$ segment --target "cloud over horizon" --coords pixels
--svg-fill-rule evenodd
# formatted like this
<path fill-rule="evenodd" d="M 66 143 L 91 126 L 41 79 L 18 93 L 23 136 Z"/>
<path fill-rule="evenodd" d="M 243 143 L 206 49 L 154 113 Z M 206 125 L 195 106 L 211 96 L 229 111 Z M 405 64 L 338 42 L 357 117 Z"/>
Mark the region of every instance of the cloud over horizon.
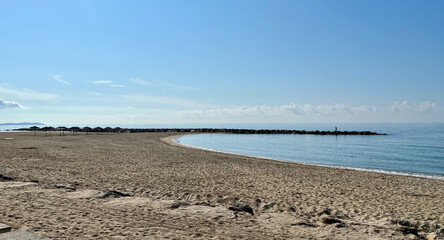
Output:
<path fill-rule="evenodd" d="M 359 106 L 352 106 L 344 104 L 324 105 L 316 105 L 306 104 L 302 105 L 294 104 L 290 104 L 278 106 L 261 105 L 255 106 L 241 106 L 226 108 L 218 108 L 182 111 L 183 116 L 204 119 L 241 119 L 247 117 L 251 119 L 253 118 L 262 119 L 290 119 L 306 117 L 335 117 L 344 118 L 362 115 L 373 115 L 378 114 L 385 115 L 390 113 L 394 114 L 399 113 L 424 113 L 439 109 L 436 104 L 428 101 L 419 103 L 397 102 L 388 107 L 380 107 L 363 105 Z"/>
<path fill-rule="evenodd" d="M 397 101 L 390 107 L 393 112 L 420 112 L 418 113 L 429 112 L 435 110 L 439 109 L 438 108 L 436 104 L 428 101 L 424 102 L 420 102 L 419 104 L 414 103 L 410 103 L 407 101 L 403 101 L 401 102 Z"/>
<path fill-rule="evenodd" d="M 289 105 L 275 106 L 261 105 L 249 107 L 247 106 L 243 106 L 228 108 L 207 109 L 201 110 L 184 111 L 184 113 L 196 116 L 207 117 L 238 116 L 246 115 L 249 116 L 265 116 L 263 115 L 272 116 L 295 115 L 301 116 L 304 115 L 322 115 L 345 114 L 370 113 L 378 111 L 376 107 L 368 106 L 363 106 L 353 107 L 345 104 L 325 105 L 315 105 L 307 104 L 303 105 L 293 104 L 287 104 Z"/>

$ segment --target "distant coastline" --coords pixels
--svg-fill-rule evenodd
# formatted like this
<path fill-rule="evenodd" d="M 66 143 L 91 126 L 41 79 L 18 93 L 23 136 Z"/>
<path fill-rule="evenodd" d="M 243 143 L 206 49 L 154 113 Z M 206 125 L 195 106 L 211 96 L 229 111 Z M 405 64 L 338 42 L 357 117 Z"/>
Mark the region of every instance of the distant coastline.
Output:
<path fill-rule="evenodd" d="M 44 125 L 43 123 L 35 122 L 20 122 L 18 123 L 0 123 L 0 126 L 8 126 L 6 125 L 12 126 L 10 125 L 14 126 L 27 125 L 37 125 L 35 126 L 41 125 L 39 126 Z"/>

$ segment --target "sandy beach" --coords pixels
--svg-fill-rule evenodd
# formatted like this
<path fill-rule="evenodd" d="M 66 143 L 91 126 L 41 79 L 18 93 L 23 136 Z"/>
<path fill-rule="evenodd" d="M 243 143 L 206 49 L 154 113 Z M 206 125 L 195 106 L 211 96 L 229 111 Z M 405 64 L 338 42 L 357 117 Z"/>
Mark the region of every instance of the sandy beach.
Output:
<path fill-rule="evenodd" d="M 171 141 L 179 135 L 172 133 L 160 133 L 84 134 L 59 136 L 56 132 L 46 138 L 43 133 L 14 133 L 2 132 L 0 136 L 0 222 L 53 239 L 425 239 L 430 233 L 444 232 L 444 180 L 430 179 L 307 165 L 208 151 L 182 146 Z"/>

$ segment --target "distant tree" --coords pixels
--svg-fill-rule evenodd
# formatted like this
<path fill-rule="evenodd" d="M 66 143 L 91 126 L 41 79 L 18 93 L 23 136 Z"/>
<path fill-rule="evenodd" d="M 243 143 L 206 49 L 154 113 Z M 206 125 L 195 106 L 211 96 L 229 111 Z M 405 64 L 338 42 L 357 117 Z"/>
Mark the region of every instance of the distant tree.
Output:
<path fill-rule="evenodd" d="M 115 129 L 114 127 L 114 132 L 119 133 L 120 133 L 122 129 L 120 127 L 116 127 Z"/>

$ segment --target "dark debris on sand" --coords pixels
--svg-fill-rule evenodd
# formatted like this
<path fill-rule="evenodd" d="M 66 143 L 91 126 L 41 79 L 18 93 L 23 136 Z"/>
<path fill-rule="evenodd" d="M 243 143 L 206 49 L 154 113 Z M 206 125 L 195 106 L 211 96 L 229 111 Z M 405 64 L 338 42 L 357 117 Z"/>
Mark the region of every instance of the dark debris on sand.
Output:
<path fill-rule="evenodd" d="M 109 191 L 105 193 L 101 196 L 98 198 L 113 198 L 128 197 L 132 195 L 129 194 L 116 191 Z"/>

